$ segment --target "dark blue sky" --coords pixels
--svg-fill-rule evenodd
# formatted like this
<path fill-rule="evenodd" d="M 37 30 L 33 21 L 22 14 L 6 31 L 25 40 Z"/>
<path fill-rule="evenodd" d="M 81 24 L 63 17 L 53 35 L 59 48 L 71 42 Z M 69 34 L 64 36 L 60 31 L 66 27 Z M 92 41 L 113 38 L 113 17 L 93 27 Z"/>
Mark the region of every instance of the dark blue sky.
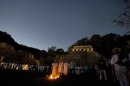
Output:
<path fill-rule="evenodd" d="M 19 44 L 23 44 L 32 47 L 44 50 L 48 50 L 48 47 L 55 46 L 58 48 L 62 48 L 66 50 L 67 48 L 78 40 L 84 37 L 90 37 L 94 34 L 98 34 L 102 35 L 110 33 L 125 34 L 128 30 L 116 26 L 112 23 L 112 19 L 116 18 L 123 10 L 125 6 L 121 1 L 122 0 L 0 0 L 0 30 L 8 32 Z"/>

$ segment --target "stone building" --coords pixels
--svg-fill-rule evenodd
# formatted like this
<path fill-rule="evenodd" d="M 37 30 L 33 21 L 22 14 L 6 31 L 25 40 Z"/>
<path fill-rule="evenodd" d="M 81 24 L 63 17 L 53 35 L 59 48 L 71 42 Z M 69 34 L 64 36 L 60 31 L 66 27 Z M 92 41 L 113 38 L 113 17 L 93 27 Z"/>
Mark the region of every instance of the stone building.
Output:
<path fill-rule="evenodd" d="M 72 59 L 76 61 L 77 63 L 77 65 L 82 66 L 87 66 L 85 65 L 91 66 L 95 66 L 97 62 L 101 56 L 101 55 L 94 51 L 92 45 L 85 45 L 83 46 L 73 46 L 69 51 L 69 53 L 66 57 L 67 59 L 72 60 Z"/>
<path fill-rule="evenodd" d="M 91 45 L 88 45 L 84 46 L 73 46 L 73 49 L 72 47 L 71 52 L 93 52 L 93 47 Z"/>

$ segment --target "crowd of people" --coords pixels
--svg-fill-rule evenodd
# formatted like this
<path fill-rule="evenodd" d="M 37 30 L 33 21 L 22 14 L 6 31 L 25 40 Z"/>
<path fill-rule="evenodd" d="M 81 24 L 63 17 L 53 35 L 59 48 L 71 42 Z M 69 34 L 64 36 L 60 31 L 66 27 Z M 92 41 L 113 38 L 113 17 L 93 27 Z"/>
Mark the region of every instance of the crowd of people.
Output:
<path fill-rule="evenodd" d="M 97 75 L 99 78 L 99 80 L 106 80 L 110 79 L 115 82 L 120 84 L 120 86 L 129 86 L 130 78 L 129 79 L 130 75 L 130 51 L 126 54 L 125 52 L 125 55 L 123 51 L 122 53 L 120 48 L 114 48 L 113 50 L 113 54 L 110 60 L 108 61 L 104 58 L 106 57 L 101 57 L 96 66 L 97 74 Z"/>
<path fill-rule="evenodd" d="M 59 64 L 57 61 L 56 63 L 56 59 L 53 64 L 52 62 L 52 76 L 61 75 L 59 76 L 66 75 L 68 74 L 69 64 L 60 60 L 59 59 Z"/>
<path fill-rule="evenodd" d="M 45 72 L 45 71 L 49 73 L 50 71 L 52 75 L 52 76 L 56 76 L 57 75 L 62 76 L 66 76 L 71 74 L 72 75 L 79 75 L 83 73 L 88 73 L 88 71 L 92 70 L 92 68 L 94 68 L 94 70 L 97 74 L 97 76 L 99 79 L 100 80 L 111 80 L 115 82 L 120 84 L 120 86 L 130 86 L 130 55 L 130 51 L 128 51 L 126 55 L 122 52 L 120 48 L 114 48 L 113 50 L 113 54 L 109 60 L 102 56 L 98 61 L 96 66 L 95 64 L 95 67 L 93 67 L 90 69 L 90 67 L 86 65 L 85 67 L 77 66 L 76 64 L 76 60 L 75 62 L 73 58 L 71 61 L 67 61 L 66 59 L 54 60 L 53 64 L 52 62 L 52 67 L 51 65 L 47 66 L 37 65 L 19 64 L 13 63 L 2 62 L 1 60 L 0 65 L 0 69 L 5 69 L 22 70 L 27 70 L 36 71 Z"/>
<path fill-rule="evenodd" d="M 76 61 L 73 60 L 73 59 L 70 61 L 65 60 L 61 59 L 57 61 L 55 60 L 52 64 L 52 69 L 51 67 L 52 71 L 51 74 L 52 72 L 52 76 L 60 75 L 61 76 L 74 75 L 78 75 L 87 73 L 92 70 L 95 69 L 91 67 L 86 65 L 85 67 L 77 66 Z"/>
<path fill-rule="evenodd" d="M 11 70 L 24 71 L 26 70 L 27 71 L 42 72 L 49 72 L 51 67 L 49 66 L 40 65 L 36 65 L 22 64 L 13 63 L 5 62 L 0 62 L 0 69 L 7 70 Z"/>
<path fill-rule="evenodd" d="M 94 68 L 97 74 L 97 76 L 99 79 L 100 80 L 111 80 L 115 83 L 119 83 L 120 85 L 121 86 L 129 86 L 130 78 L 130 51 L 126 53 L 128 54 L 126 56 L 123 52 L 122 53 L 120 48 L 114 48 L 113 50 L 113 54 L 109 60 L 102 56 L 98 61 Z M 74 60 L 73 60 L 69 62 L 68 63 L 65 59 L 64 61 L 62 60 L 57 61 L 55 60 L 53 64 L 52 62 L 52 75 L 54 76 L 58 74 L 61 76 L 67 76 L 69 74 L 74 74 L 78 75 L 83 73 L 87 73 L 85 72 L 88 71 L 88 67 L 86 66 L 87 67 L 76 66 L 76 64 Z"/>

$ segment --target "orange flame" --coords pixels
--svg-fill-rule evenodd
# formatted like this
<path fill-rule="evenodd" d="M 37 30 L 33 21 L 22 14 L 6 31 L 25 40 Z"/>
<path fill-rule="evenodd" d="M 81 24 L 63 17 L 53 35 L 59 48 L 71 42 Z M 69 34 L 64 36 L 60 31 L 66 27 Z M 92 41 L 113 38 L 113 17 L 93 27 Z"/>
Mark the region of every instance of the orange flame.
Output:
<path fill-rule="evenodd" d="M 61 76 L 58 75 L 52 76 L 52 73 L 49 77 L 49 79 L 54 80 L 59 78 Z"/>

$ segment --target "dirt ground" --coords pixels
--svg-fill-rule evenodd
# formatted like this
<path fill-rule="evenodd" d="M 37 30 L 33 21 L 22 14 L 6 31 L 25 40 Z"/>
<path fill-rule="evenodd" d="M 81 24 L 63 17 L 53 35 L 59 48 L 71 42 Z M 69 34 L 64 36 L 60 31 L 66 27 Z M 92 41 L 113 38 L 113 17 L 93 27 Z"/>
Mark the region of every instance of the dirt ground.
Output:
<path fill-rule="evenodd" d="M 74 86 L 117 86 L 119 85 L 114 83 L 110 80 L 106 80 L 108 81 L 103 80 L 99 80 L 96 76 L 96 75 L 92 73 L 79 75 L 70 75 L 66 77 L 60 77 L 59 79 L 55 80 L 49 80 L 46 75 L 48 74 L 41 73 L 37 73 L 25 71 L 24 72 L 19 71 L 15 72 L 17 71 L 0 70 L 0 81 L 1 85 L 0 86 L 10 86 L 8 85 L 13 86 L 71 86 L 69 85 Z"/>

